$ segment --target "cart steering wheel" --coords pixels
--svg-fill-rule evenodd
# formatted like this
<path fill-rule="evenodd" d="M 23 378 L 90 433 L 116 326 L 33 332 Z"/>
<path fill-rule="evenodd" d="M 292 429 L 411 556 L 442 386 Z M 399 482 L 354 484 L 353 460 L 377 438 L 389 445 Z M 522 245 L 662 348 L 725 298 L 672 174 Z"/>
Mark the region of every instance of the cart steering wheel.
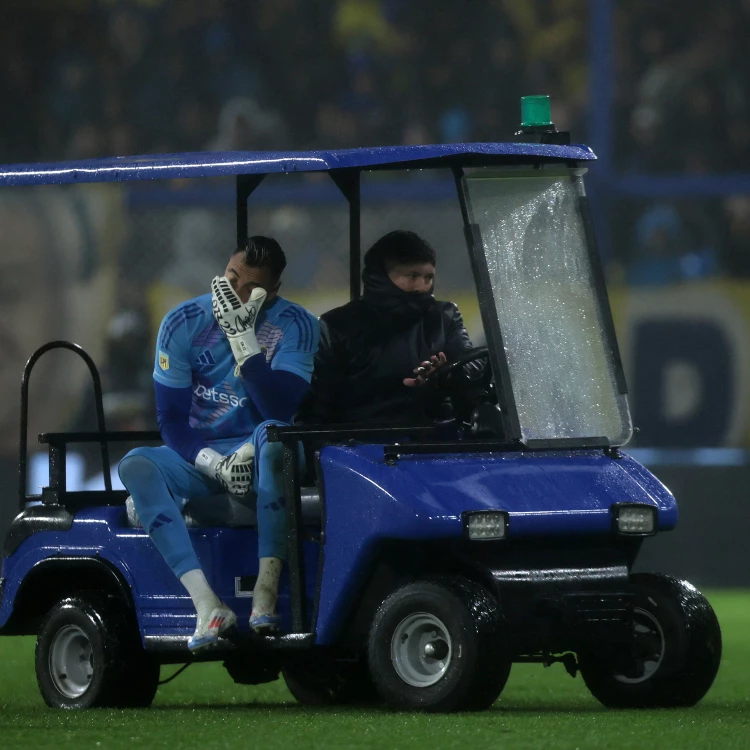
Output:
<path fill-rule="evenodd" d="M 489 357 L 488 349 L 487 345 L 467 350 L 456 360 L 442 367 L 438 370 L 438 374 L 441 379 L 449 377 L 465 365 L 476 360 Z"/>

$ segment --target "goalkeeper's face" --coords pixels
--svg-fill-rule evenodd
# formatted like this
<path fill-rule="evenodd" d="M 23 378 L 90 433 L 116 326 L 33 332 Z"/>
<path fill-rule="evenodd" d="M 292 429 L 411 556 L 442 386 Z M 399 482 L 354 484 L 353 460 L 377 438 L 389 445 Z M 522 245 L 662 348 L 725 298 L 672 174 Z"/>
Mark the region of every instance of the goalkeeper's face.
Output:
<path fill-rule="evenodd" d="M 266 304 L 277 295 L 280 285 L 280 280 L 274 277 L 270 270 L 264 267 L 252 267 L 245 264 L 239 254 L 231 257 L 224 273 L 244 305 L 247 302 L 254 288 L 260 287 L 267 291 Z"/>

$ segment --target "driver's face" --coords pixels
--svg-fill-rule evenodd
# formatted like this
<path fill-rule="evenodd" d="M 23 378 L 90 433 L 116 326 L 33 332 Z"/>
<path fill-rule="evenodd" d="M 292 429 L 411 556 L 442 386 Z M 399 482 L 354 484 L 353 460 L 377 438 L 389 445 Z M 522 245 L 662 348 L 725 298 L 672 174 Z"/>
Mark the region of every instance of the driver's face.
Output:
<path fill-rule="evenodd" d="M 430 292 L 433 290 L 435 278 L 435 266 L 430 263 L 412 263 L 410 264 L 398 264 L 390 266 L 388 270 L 388 275 L 391 281 L 402 290 L 408 292 Z"/>

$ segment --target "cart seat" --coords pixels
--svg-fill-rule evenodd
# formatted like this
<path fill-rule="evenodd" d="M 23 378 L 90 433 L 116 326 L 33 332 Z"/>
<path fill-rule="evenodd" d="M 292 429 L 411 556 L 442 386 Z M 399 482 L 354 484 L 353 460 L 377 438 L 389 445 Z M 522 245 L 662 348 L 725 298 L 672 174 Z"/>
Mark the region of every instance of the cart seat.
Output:
<path fill-rule="evenodd" d="M 189 528 L 208 527 L 228 527 L 235 528 L 257 526 L 256 509 L 256 496 L 252 494 L 242 498 L 225 493 L 208 497 L 190 500 L 185 507 L 183 515 Z M 301 487 L 301 496 L 302 518 L 305 525 L 320 526 L 322 504 L 317 487 Z M 132 498 L 128 495 L 126 502 L 128 525 L 134 528 L 143 528 L 137 516 Z"/>

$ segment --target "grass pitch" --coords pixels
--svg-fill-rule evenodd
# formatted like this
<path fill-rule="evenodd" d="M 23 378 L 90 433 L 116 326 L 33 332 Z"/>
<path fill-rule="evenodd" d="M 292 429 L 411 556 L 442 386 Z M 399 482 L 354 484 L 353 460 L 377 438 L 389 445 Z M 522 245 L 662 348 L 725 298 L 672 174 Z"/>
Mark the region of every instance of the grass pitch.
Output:
<path fill-rule="evenodd" d="M 501 750 L 553 748 L 557 750 L 594 749 L 636 750 L 710 748 L 714 750 L 750 748 L 750 592 L 717 592 L 709 596 L 723 628 L 724 658 L 716 682 L 699 706 L 687 710 L 617 711 L 605 709 L 589 695 L 580 677 L 571 680 L 560 664 L 547 669 L 537 665 L 515 665 L 503 695 L 489 712 L 454 715 L 424 715 L 390 712 L 384 709 L 314 709 L 298 706 L 281 681 L 256 688 L 235 685 L 219 664 L 196 664 L 171 683 L 160 688 L 151 710 L 64 712 L 47 709 L 36 687 L 33 662 L 34 638 L 0 638 L 0 748 L 163 748 L 238 749 L 245 748 L 276 749 L 397 748 L 424 750 L 495 748 Z M 174 672 L 175 666 L 162 669 L 163 678 Z"/>

